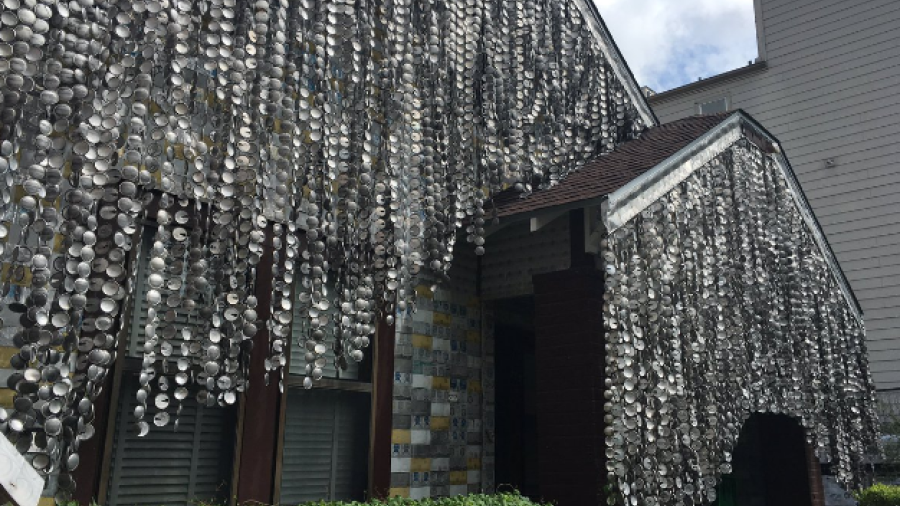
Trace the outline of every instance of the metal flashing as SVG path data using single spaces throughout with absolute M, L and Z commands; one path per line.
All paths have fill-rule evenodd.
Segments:
M 741 115 L 735 114 L 658 165 L 631 181 L 608 197 L 608 212 L 606 216 L 606 226 L 611 233 L 630 220 L 644 209 L 667 193 L 741 137 Z

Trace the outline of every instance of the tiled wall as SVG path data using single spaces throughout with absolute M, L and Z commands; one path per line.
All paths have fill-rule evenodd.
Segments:
M 474 283 L 463 283 L 464 288 L 439 288 L 434 294 L 426 284 L 418 287 L 418 311 L 399 320 L 396 342 L 391 473 L 391 495 L 415 498 L 447 496 L 493 490 L 493 423 L 494 419 L 493 332 L 492 314 L 482 309 L 480 301 L 474 297 Z

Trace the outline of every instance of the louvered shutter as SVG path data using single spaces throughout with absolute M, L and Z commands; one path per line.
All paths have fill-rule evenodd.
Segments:
M 177 432 L 171 425 L 163 428 L 153 426 L 145 437 L 138 437 L 131 418 L 136 401 L 137 380 L 130 375 L 123 380 L 116 423 L 108 499 L 108 506 L 186 506 L 197 501 L 224 501 L 230 493 L 229 479 L 232 463 L 234 429 L 232 411 L 228 408 L 199 406 L 193 398 L 187 398 L 182 409 Z M 148 406 L 148 418 L 152 418 L 156 408 Z
M 288 394 L 284 436 L 280 504 L 293 504 L 321 500 L 359 500 L 364 498 L 367 485 L 369 426 L 369 394 L 345 391 L 318 389 L 309 390 L 291 389 Z

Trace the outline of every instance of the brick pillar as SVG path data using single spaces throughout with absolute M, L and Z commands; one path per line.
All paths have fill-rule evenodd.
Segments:
M 602 317 L 603 276 L 591 266 L 583 266 L 564 271 L 534 276 L 537 395 L 537 422 L 539 469 L 539 492 L 541 497 L 560 506 L 588 506 L 605 504 L 602 494 L 605 477 L 605 448 L 603 430 L 604 335 Z
M 811 506 L 825 506 L 825 500 L 823 480 L 821 472 L 821 466 L 818 459 L 815 455 L 812 447 L 806 442 L 807 470 L 811 500 Z

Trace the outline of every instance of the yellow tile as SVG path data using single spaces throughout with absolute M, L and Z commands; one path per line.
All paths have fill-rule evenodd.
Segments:
M 411 440 L 411 434 L 410 430 L 406 429 L 392 429 L 392 444 L 410 444 Z
M 432 348 L 433 339 L 432 336 L 423 335 L 419 334 L 412 334 L 412 341 L 413 347 L 423 349 L 431 350 Z
M 450 418 L 441 416 L 432 416 L 430 420 L 432 425 L 430 427 L 432 431 L 440 431 L 449 430 L 450 422 Z
M 56 503 L 53 497 L 41 497 L 38 502 L 38 506 L 55 506 Z
M 8 408 L 12 408 L 15 394 L 15 390 L 4 388 L 0 389 L 0 407 Z
M 389 493 L 389 497 L 394 497 L 409 498 L 410 492 L 409 488 L 390 488 Z
M 470 330 L 468 331 L 467 332 L 467 341 L 472 343 L 476 343 L 481 341 L 481 336 L 479 331 L 475 330 Z
M 482 391 L 482 387 L 480 383 L 480 382 L 481 381 L 469 379 L 467 383 L 467 388 L 469 392 L 477 393 Z
M 430 287 L 426 285 L 420 285 L 415 288 L 417 296 L 426 298 L 431 299 L 433 298 L 433 293 Z
M 477 470 L 481 468 L 481 463 L 480 459 L 476 458 L 470 458 L 468 459 L 467 460 L 467 466 L 468 470 Z
M 467 484 L 468 479 L 468 475 L 467 471 L 450 471 L 450 485 L 463 485 Z
M 0 275 L 4 279 L 9 279 L 12 284 L 20 286 L 31 286 L 32 273 L 29 267 L 21 266 L 21 276 L 14 277 L 10 278 L 10 274 L 9 272 L 11 264 L 9 263 L 4 263 Z
M 10 361 L 11 357 L 19 353 L 19 348 L 10 346 L 0 346 L 0 368 L 10 368 Z
M 431 467 L 431 458 L 411 458 L 410 471 L 413 472 L 426 472 L 430 471 Z
M 449 378 L 445 377 L 432 377 L 432 388 L 436 390 L 450 390 L 450 383 Z
M 452 318 L 450 314 L 438 312 L 433 312 L 433 323 L 439 325 L 446 326 L 450 326 L 452 322 Z

